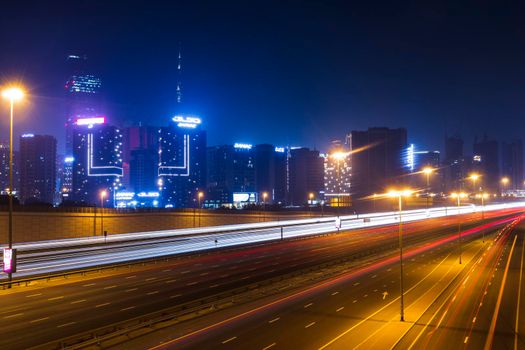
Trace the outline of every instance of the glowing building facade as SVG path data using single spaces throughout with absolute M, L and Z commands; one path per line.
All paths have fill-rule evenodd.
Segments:
M 71 200 L 86 204 L 100 204 L 99 194 L 103 189 L 111 195 L 106 196 L 107 206 L 113 206 L 113 193 L 121 189 L 123 172 L 122 163 L 122 134 L 118 127 L 107 124 L 104 116 L 89 118 L 78 118 L 74 123 L 72 139 L 74 164 L 73 168 Z
M 175 208 L 195 207 L 196 203 L 197 193 L 205 188 L 206 182 L 206 133 L 201 127 L 201 118 L 179 115 L 172 118 L 172 123 L 168 126 L 159 129 L 159 139 L 157 184 L 160 197 L 161 206 Z
M 339 141 L 333 141 L 329 150 L 324 159 L 324 185 L 325 189 L 324 196 L 329 205 L 334 206 L 347 206 L 351 204 L 350 199 L 351 173 L 351 154 L 349 148 L 343 143 Z

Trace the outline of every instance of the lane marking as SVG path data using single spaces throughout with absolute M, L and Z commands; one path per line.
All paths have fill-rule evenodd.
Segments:
M 110 305 L 110 302 L 106 302 L 108 303 L 99 304 L 94 307 L 97 308 L 105 306 Z
M 113 286 L 109 286 L 102 288 L 105 290 L 107 290 L 112 289 L 118 287 L 115 285 L 111 285 Z
M 96 285 L 96 283 L 91 283 L 83 285 L 83 287 L 87 287 Z
M 145 279 L 145 281 L 152 281 L 156 279 L 156 277 L 152 277 Z
M 485 343 L 484 350 L 490 350 L 492 347 L 496 325 L 502 298 L 505 285 L 507 277 L 511 259 L 514 251 L 515 244 L 517 239 L 517 235 L 515 235 L 504 272 L 503 277 L 501 284 L 497 301 L 491 322 L 488 335 Z
M 175 294 L 177 295 L 173 295 L 169 297 L 171 299 L 176 298 L 181 296 L 181 294 Z
M 129 306 L 131 307 L 124 308 L 119 311 L 125 311 L 130 310 L 135 308 L 135 306 Z
M 68 326 L 76 324 L 76 322 L 72 321 L 74 322 L 65 323 L 67 324 L 58 325 L 57 328 L 67 327 Z
M 314 325 L 315 325 L 316 322 L 314 322 L 316 321 L 312 322 L 305 326 L 305 328 L 308 328 Z
M 70 302 L 70 304 L 74 304 L 86 302 L 87 300 L 85 299 L 81 299 L 83 300 L 78 300 Z
M 15 317 L 21 316 L 24 314 L 22 313 L 18 313 L 16 314 L 11 315 L 2 317 L 5 319 L 7 319 Z
M 135 291 L 139 288 L 133 288 L 125 290 L 125 292 L 130 292 Z
M 195 281 L 188 283 L 185 285 L 190 286 L 195 285 L 198 283 Z
M 233 337 L 232 337 L 222 342 L 222 344 L 225 344 L 236 339 L 237 337 L 235 336 Z
M 124 278 L 126 279 L 136 278 L 136 275 L 131 275 L 133 276 L 128 276 Z
M 514 334 L 514 350 L 518 350 L 518 339 L 519 311 L 520 307 L 521 289 L 523 272 L 523 268 L 525 251 L 525 237 L 523 240 L 522 253 L 521 258 L 519 283 L 518 292 L 516 311 L 515 331 Z
M 309 303 L 309 304 L 304 305 L 304 308 L 307 308 L 313 305 L 313 303 Z
M 340 292 L 337 291 L 335 292 L 334 292 L 330 295 L 334 296 L 338 294 Z
M 281 317 L 277 317 L 267 322 L 270 324 L 273 323 L 281 319 L 279 318 Z
M 339 308 L 335 311 L 338 312 L 344 309 L 344 306 Z
M 45 317 L 43 318 L 37 319 L 30 321 L 30 323 L 34 323 L 42 321 L 49 319 L 49 317 Z
M 37 293 L 35 294 L 27 295 L 26 298 L 29 298 L 39 296 L 43 294 L 41 293 Z
M 173 280 L 169 280 L 164 283 L 172 283 L 178 280 L 174 279 L 171 279 Z
M 148 292 L 147 295 L 153 295 L 159 293 L 158 291 L 151 291 L 153 292 Z
M 277 344 L 275 343 L 273 343 L 263 348 L 262 350 L 267 350 L 271 348 Z
M 46 300 L 51 301 L 62 299 L 65 297 L 63 296 L 59 296 L 57 297 L 49 298 Z

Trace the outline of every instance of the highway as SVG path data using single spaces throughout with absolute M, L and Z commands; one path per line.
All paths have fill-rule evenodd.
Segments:
M 338 319 L 342 317 L 354 320 L 362 319 L 371 307 L 395 300 L 398 288 L 397 253 L 397 224 L 347 231 L 338 234 L 312 237 L 308 239 L 278 241 L 269 244 L 219 250 L 203 255 L 122 270 L 109 271 L 96 275 L 37 284 L 1 291 L 4 297 L 0 299 L 0 349 L 25 348 L 118 322 L 241 286 L 248 285 L 344 258 L 349 259 L 353 267 L 334 282 L 323 282 L 322 288 L 309 285 L 300 286 L 301 296 L 282 304 L 283 311 L 271 315 L 264 312 L 255 314 L 253 319 L 246 319 L 234 329 L 220 330 L 220 335 L 198 338 L 206 343 L 187 344 L 198 348 L 213 348 L 225 340 L 224 336 L 231 334 L 233 347 L 263 348 L 266 341 L 273 339 L 267 331 L 276 336 L 278 332 L 259 329 L 261 317 L 268 321 L 290 314 L 291 321 L 270 323 L 290 326 L 289 336 L 295 335 L 295 327 L 304 328 L 309 335 L 323 329 L 321 319 L 316 318 L 303 325 L 306 320 L 303 311 L 317 315 L 324 319 L 331 319 L 328 310 Z M 432 269 L 435 262 L 443 260 L 440 268 L 450 269 L 449 274 L 457 273 L 456 239 L 457 217 L 453 216 L 405 223 L 405 241 L 407 248 L 407 301 L 410 286 L 417 284 L 428 269 Z M 487 223 L 479 224 L 480 213 L 463 215 L 465 242 L 469 242 L 465 248 L 465 264 L 480 247 L 479 240 L 482 226 L 487 233 L 509 223 L 518 214 L 509 214 L 508 209 L 486 213 Z M 440 275 L 435 271 L 418 287 L 424 290 L 439 282 Z M 255 334 L 246 338 L 236 334 L 248 332 L 253 328 Z M 398 307 L 394 302 L 388 309 L 394 316 Z M 143 348 L 145 344 L 127 345 L 123 348 Z M 223 317 L 222 312 L 216 312 L 212 317 Z M 389 295 L 381 300 L 381 294 L 386 291 Z M 345 323 L 333 327 L 340 331 Z M 149 337 L 137 339 L 148 343 Z M 296 340 L 306 341 L 308 337 L 301 337 Z M 322 345 L 321 336 L 315 344 Z M 312 297 L 311 301 L 305 302 L 305 297 Z M 326 295 L 326 288 L 330 288 L 330 294 Z M 308 288 L 318 288 L 310 292 Z
M 271 222 L 190 229 L 184 229 L 126 234 L 103 237 L 95 237 L 15 244 L 18 251 L 18 266 L 15 278 L 88 268 L 103 265 L 108 265 L 210 250 L 271 241 L 334 232 L 338 230 L 335 226 L 336 217 L 327 217 L 277 222 Z M 521 201 L 515 203 L 487 205 L 483 208 L 471 205 L 459 207 L 435 208 L 427 210 L 409 210 L 402 213 L 403 221 L 407 222 L 470 213 L 479 213 L 482 209 L 488 216 L 492 211 L 514 210 L 525 206 Z M 378 227 L 395 223 L 399 220 L 399 212 L 388 212 L 345 216 L 341 217 L 341 230 Z M 6 280 L 6 274 L 0 274 L 0 280 Z
M 399 321 L 399 268 L 395 258 L 388 262 L 382 260 L 322 283 L 292 292 L 275 299 L 252 304 L 233 313 L 209 315 L 208 321 L 198 320 L 194 327 L 186 326 L 183 330 L 173 327 L 136 340 L 117 348 L 186 349 L 379 349 L 471 348 L 524 349 L 525 330 L 522 321 L 525 314 L 523 303 L 523 239 L 525 228 L 523 224 L 515 228 L 516 220 L 502 230 L 487 229 L 485 243 L 478 233 L 464 235 L 463 264 L 459 265 L 457 241 L 442 239 L 429 246 L 407 249 L 405 264 L 405 322 Z M 490 342 L 490 333 L 495 337 Z

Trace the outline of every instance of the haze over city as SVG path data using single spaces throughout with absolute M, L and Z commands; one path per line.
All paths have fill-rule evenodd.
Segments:
M 2 4 L 0 20 L 0 349 L 64 350 L 69 349 L 287 349 L 525 349 L 525 185 L 523 136 L 525 35 L 524 10 L 521 5 L 458 2 L 422 3 L 315 1 L 68 1 L 20 1 Z

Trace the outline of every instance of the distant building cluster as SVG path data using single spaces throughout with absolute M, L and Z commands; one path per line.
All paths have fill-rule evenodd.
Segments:
M 88 69 L 86 57 L 72 55 L 67 58 L 70 74 L 65 84 L 66 108 L 65 124 L 66 144 L 63 152 L 57 153 L 57 142 L 54 136 L 25 134 L 19 138 L 19 151 L 15 153 L 15 189 L 19 200 L 24 204 L 45 203 L 56 205 L 98 205 L 123 208 L 148 207 L 170 208 L 221 207 L 244 207 L 253 204 L 292 206 L 317 205 L 341 207 L 359 206 L 391 187 L 409 186 L 419 189 L 423 196 L 437 195 L 457 190 L 515 193 L 523 193 L 523 145 L 521 139 L 500 143 L 485 136 L 474 141 L 470 156 L 465 153 L 463 140 L 457 136 L 446 137 L 444 158 L 439 151 L 420 150 L 408 141 L 407 129 L 378 127 L 348 132 L 343 140 L 334 140 L 324 153 L 307 148 L 267 144 L 236 143 L 208 147 L 206 130 L 200 117 L 183 113 L 167 118 L 164 126 L 141 125 L 122 127 L 117 125 L 105 114 L 102 79 Z M 9 186 L 9 145 L 0 144 L 0 187 L 4 193 Z M 182 103 L 181 64 L 179 60 L 176 94 L 177 106 Z M 479 174 L 479 179 L 474 181 L 468 176 L 473 173 Z

